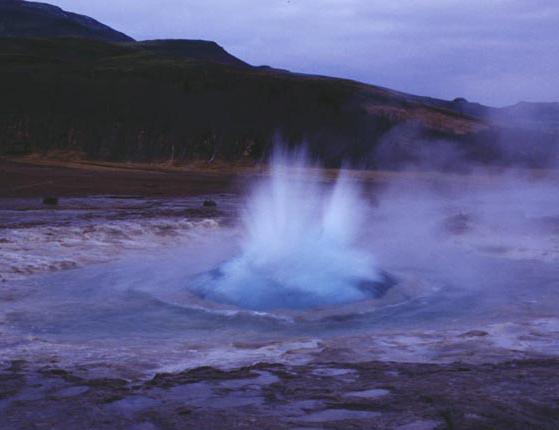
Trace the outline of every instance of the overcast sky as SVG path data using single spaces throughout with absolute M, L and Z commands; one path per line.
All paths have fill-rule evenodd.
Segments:
M 344 77 L 416 94 L 451 99 L 462 95 L 470 100 L 498 106 L 516 103 L 521 100 L 532 101 L 559 101 L 559 0 L 49 0 L 43 0 L 70 10 L 91 16 L 137 39 L 171 38 L 213 39 L 233 54 L 254 65 L 269 65 L 294 71 Z

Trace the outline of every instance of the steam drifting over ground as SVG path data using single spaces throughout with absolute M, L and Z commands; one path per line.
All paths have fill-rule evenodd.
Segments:
M 504 359 L 521 351 L 557 354 L 556 336 L 559 319 L 557 297 L 559 273 L 559 201 L 556 178 L 545 172 L 494 173 L 480 170 L 468 176 L 428 172 L 368 173 L 349 171 L 333 180 L 313 168 L 304 167 L 302 157 L 285 158 L 291 165 L 277 164 L 269 177 L 262 178 L 245 200 L 232 195 L 213 196 L 221 209 L 215 214 L 192 212 L 206 197 L 186 199 L 91 199 L 63 201 L 56 211 L 33 206 L 32 202 L 5 200 L 1 219 L 11 228 L 0 230 L 4 260 L 1 319 L 4 332 L 4 357 L 53 355 L 71 363 L 120 356 L 123 363 L 139 354 L 144 358 L 136 370 L 188 367 L 210 362 L 215 365 L 240 364 L 272 356 L 279 360 L 292 349 L 318 351 L 325 346 L 345 345 L 353 350 L 352 359 L 445 360 L 457 334 L 474 329 L 489 333 L 482 341 L 454 346 L 452 359 L 478 360 L 490 355 Z M 399 281 L 380 295 L 374 287 L 385 271 Z M 305 351 L 298 358 L 308 360 Z
M 121 198 L 107 197 L 62 199 L 57 209 L 48 209 L 33 200 L 1 200 L 0 263 L 4 282 L 0 283 L 0 374 L 7 398 L 0 399 L 0 417 L 11 423 L 51 413 L 68 428 L 75 428 L 70 411 L 95 410 L 95 416 L 79 417 L 98 429 L 99 417 L 119 418 L 123 429 L 152 418 L 179 420 L 197 429 L 201 421 L 226 428 L 220 417 L 250 418 L 249 428 L 263 416 L 263 428 L 293 428 L 293 423 L 350 422 L 357 428 L 370 428 L 371 419 L 382 430 L 410 424 L 435 427 L 450 418 L 439 411 L 449 401 L 471 428 L 496 428 L 509 418 L 494 413 L 504 408 L 521 411 L 513 420 L 525 424 L 524 415 L 548 423 L 540 405 L 555 405 L 556 392 L 541 381 L 552 381 L 559 351 L 559 209 L 558 178 L 544 171 L 491 172 L 472 169 L 469 176 L 420 170 L 393 172 L 333 172 L 305 166 L 302 157 L 283 156 L 290 166 L 279 163 L 242 197 L 228 194 L 185 198 Z M 396 282 L 381 291 L 377 289 L 387 272 Z M 205 199 L 217 200 L 218 209 L 201 209 Z M 222 372 L 199 366 L 241 370 Z M 196 409 L 184 414 L 184 403 Z

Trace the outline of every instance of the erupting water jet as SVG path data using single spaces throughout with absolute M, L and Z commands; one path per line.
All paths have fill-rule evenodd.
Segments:
M 395 282 L 379 269 L 371 252 L 358 244 L 364 222 L 364 208 L 366 204 L 360 195 L 358 187 L 341 172 L 334 184 L 326 185 L 324 177 L 310 176 L 306 157 L 302 154 L 287 154 L 276 150 L 273 157 L 270 175 L 255 188 L 249 197 L 242 219 L 244 231 L 240 255 L 197 279 L 193 287 L 198 294 L 210 300 L 256 310 L 267 310 L 284 308 L 297 309 L 313 308 L 353 302 L 382 296 Z

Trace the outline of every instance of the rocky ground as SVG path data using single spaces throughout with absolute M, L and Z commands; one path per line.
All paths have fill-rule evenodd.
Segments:
M 452 334 L 451 341 L 441 339 L 441 331 L 433 334 L 434 340 L 419 337 L 417 348 L 413 348 L 411 330 L 400 336 L 387 334 L 336 344 L 325 352 L 317 349 L 304 354 L 309 360 L 296 360 L 300 346 L 285 354 L 283 359 L 259 358 L 250 366 L 225 370 L 212 367 L 195 367 L 185 371 L 136 376 L 114 373 L 110 365 L 84 349 L 76 365 L 58 360 L 18 360 L 33 355 L 32 345 L 43 344 L 43 339 L 13 339 L 2 333 L 6 355 L 0 357 L 0 430 L 47 429 L 130 429 L 134 430 L 177 429 L 296 429 L 505 430 L 559 429 L 559 360 L 556 353 L 556 329 L 540 324 L 510 327 L 512 339 L 483 325 L 465 335 Z M 33 228 L 24 224 L 29 217 L 42 215 L 35 206 L 19 211 L 16 225 L 3 221 L 4 232 L 23 230 L 30 234 L 17 243 L 31 243 L 29 251 L 15 253 L 26 256 L 46 249 L 46 242 L 38 246 L 37 237 L 44 237 L 59 250 L 52 254 L 61 257 L 65 248 L 76 258 L 84 242 L 90 258 L 91 246 L 87 240 L 111 244 L 116 248 L 134 248 L 136 242 L 122 235 L 134 229 L 146 234 L 163 229 L 176 239 L 177 217 L 187 214 L 196 221 L 198 212 L 180 202 L 154 209 L 158 218 L 164 211 L 165 219 L 154 226 L 150 203 L 120 203 L 109 220 L 104 209 L 99 219 L 87 220 L 96 213 L 89 206 L 87 213 L 81 215 L 82 202 L 69 201 L 64 197 L 106 194 L 125 196 L 200 196 L 194 203 L 197 211 L 228 212 L 224 199 L 217 208 L 202 208 L 204 194 L 234 192 L 242 186 L 243 172 L 141 167 L 79 165 L 59 163 L 0 160 L 0 197 L 35 199 L 38 206 L 46 195 L 62 197 L 57 209 L 60 225 L 38 225 L 52 235 L 31 235 Z M 448 229 L 459 233 L 467 229 L 471 219 L 463 215 L 449 219 Z M 429 351 L 435 351 L 429 362 L 417 363 L 424 340 Z M 81 220 L 73 237 L 65 217 L 77 217 Z M 10 237 L 0 243 L 7 256 Z M 381 356 L 390 346 L 393 358 Z M 156 242 L 151 236 L 137 243 Z M 205 354 L 200 363 L 210 363 Z
M 66 370 L 55 366 L 38 369 L 23 361 L 14 361 L 0 372 L 0 421 L 4 430 L 37 429 L 203 429 L 389 429 L 410 430 L 559 429 L 559 359 L 536 359 L 481 365 L 450 364 L 446 365 L 379 362 L 352 364 L 325 363 L 299 366 L 264 364 L 228 371 L 205 367 L 174 374 L 158 374 L 150 380 L 140 381 L 106 378 L 89 379 L 80 375 L 80 369 Z

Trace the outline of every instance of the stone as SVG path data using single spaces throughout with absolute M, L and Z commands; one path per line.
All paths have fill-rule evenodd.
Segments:
M 472 330 L 470 331 L 469 331 L 459 335 L 459 337 L 463 338 L 474 337 L 484 337 L 489 335 L 489 333 L 485 331 L 479 330 Z
M 205 200 L 203 203 L 203 207 L 217 207 L 217 203 L 213 200 Z
M 54 206 L 58 205 L 59 201 L 60 200 L 56 197 L 50 196 L 46 196 L 48 197 L 44 197 L 42 203 L 44 204 L 42 205 Z

